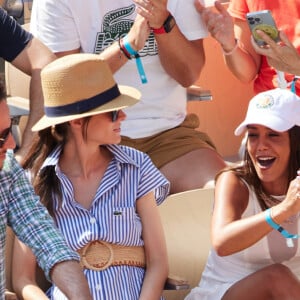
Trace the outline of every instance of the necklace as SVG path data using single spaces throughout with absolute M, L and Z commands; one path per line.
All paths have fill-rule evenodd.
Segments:
M 262 193 L 261 196 L 262 200 L 263 200 L 266 207 L 269 208 L 276 205 L 280 203 L 284 200 L 285 196 L 286 195 L 281 195 L 277 196 L 273 195 L 267 195 L 264 193 Z
M 264 193 L 263 192 L 262 197 L 267 207 L 269 208 L 276 205 L 280 203 L 284 200 L 286 195 L 267 195 Z M 297 214 L 290 217 L 283 222 L 285 224 L 292 224 L 298 219 L 299 215 L 299 213 L 297 213 Z

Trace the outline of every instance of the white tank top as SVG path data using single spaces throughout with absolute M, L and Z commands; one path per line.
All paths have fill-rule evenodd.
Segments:
M 296 276 L 300 277 L 300 250 L 298 246 L 298 240 L 293 240 L 294 247 L 288 247 L 287 240 L 278 231 L 274 230 L 252 246 L 242 251 L 228 256 L 222 257 L 218 256 L 215 251 L 211 249 L 205 269 L 202 274 L 202 277 L 198 287 L 194 288 L 184 300 L 220 300 L 228 288 L 238 281 L 256 271 L 266 266 L 276 263 L 280 263 L 289 267 Z M 242 216 L 244 218 L 254 215 L 262 211 L 257 198 L 253 190 L 247 185 L 249 192 L 249 201 L 246 209 Z M 299 216 L 295 216 L 281 225 L 289 232 L 295 234 L 300 232 Z

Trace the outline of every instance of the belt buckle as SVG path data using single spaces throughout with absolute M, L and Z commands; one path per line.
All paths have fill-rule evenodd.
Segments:
M 82 253 L 81 259 L 83 266 L 89 269 L 97 271 L 105 270 L 106 269 L 112 265 L 114 257 L 113 253 L 113 249 L 111 245 L 108 243 L 101 241 L 97 240 L 91 242 L 84 247 Z

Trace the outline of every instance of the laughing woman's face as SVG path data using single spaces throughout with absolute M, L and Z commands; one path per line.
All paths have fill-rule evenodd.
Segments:
M 265 186 L 280 184 L 280 186 L 286 186 L 288 178 L 288 166 L 290 154 L 290 140 L 288 131 L 280 132 L 276 131 L 261 125 L 252 124 L 247 126 L 248 137 L 247 148 L 252 161 L 256 170 L 258 176 Z

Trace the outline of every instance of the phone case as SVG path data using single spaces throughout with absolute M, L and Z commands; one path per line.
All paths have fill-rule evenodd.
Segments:
M 255 40 L 258 45 L 265 45 L 266 43 L 257 35 L 256 30 L 258 29 L 263 31 L 271 37 L 274 41 L 278 42 L 279 40 L 279 35 L 277 27 L 270 11 L 268 10 L 261 10 L 263 11 L 259 11 L 248 13 L 246 15 L 247 22 L 249 26 L 253 36 Z

